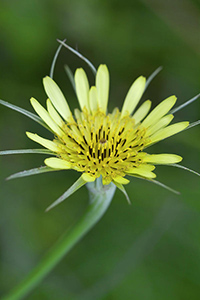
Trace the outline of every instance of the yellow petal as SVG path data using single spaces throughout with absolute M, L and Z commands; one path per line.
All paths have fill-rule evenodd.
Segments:
M 84 106 L 89 112 L 89 85 L 87 77 L 83 69 L 81 68 L 80 68 L 76 70 L 74 80 L 75 78 L 76 91 L 79 103 L 82 110 L 83 110 Z
M 179 122 L 161 129 L 151 136 L 149 143 L 146 144 L 146 146 L 154 143 L 164 139 L 177 133 L 184 130 L 189 124 L 189 122 Z
M 60 116 L 55 109 L 53 105 L 50 100 L 51 99 L 47 99 L 47 109 L 49 113 L 49 114 L 53 120 L 57 123 L 58 126 L 62 127 L 64 124 L 64 122 Z
M 32 140 L 40 144 L 46 148 L 49 149 L 54 152 L 58 152 L 60 151 L 56 144 L 53 142 L 47 139 L 41 137 L 36 134 L 30 133 L 31 132 L 26 132 L 27 136 Z
M 137 105 L 144 91 L 145 87 L 146 81 L 145 77 L 141 76 L 140 77 L 136 79 L 130 88 L 126 97 L 122 108 L 121 117 L 122 117 L 128 114 L 128 115 L 132 114 L 132 113 Z
M 62 92 L 56 83 L 50 77 L 46 76 L 43 80 L 44 88 L 46 92 L 46 93 L 57 110 L 60 114 L 65 120 L 70 122 L 72 117 L 72 115 L 67 102 Z
M 148 100 L 144 102 L 135 113 L 132 118 L 135 120 L 135 124 L 137 124 L 146 116 L 150 109 L 151 105 L 151 101 L 149 100 Z
M 149 126 L 153 125 L 160 119 L 169 112 L 169 110 L 173 107 L 175 103 L 177 98 L 175 96 L 171 96 L 163 101 L 153 109 L 153 110 L 145 119 L 142 123 L 144 127 L 148 128 Z
M 113 181 L 124 185 L 124 184 L 128 184 L 130 181 L 127 179 L 121 176 L 117 176 L 119 177 L 115 177 Z
M 177 163 L 181 161 L 182 161 L 182 157 L 178 155 L 172 154 L 156 154 L 154 155 L 146 155 L 143 159 L 144 162 L 148 162 L 156 164 L 172 164 Z
M 31 97 L 30 101 L 34 109 L 37 113 L 52 130 L 54 132 L 59 136 L 62 136 L 63 134 L 62 130 L 59 127 L 50 116 L 49 114 L 36 99 L 32 98 Z
M 138 167 L 139 168 L 134 168 L 127 171 L 128 174 L 131 175 L 135 175 L 133 174 L 137 175 L 147 178 L 155 178 L 156 176 L 157 175 L 152 172 L 151 171 L 155 169 L 155 166 L 146 164 L 144 164 Z
M 57 158 L 56 158 L 52 157 L 54 158 L 49 158 L 45 159 L 44 163 L 48 166 L 52 168 L 59 169 L 69 169 L 71 168 L 71 164 L 68 162 L 64 160 Z
M 109 94 L 109 72 L 106 65 L 100 65 L 97 71 L 96 78 L 96 85 L 98 97 L 98 102 L 100 110 L 101 108 L 106 114 L 108 100 Z
M 97 111 L 98 107 L 98 100 L 97 91 L 96 87 L 92 86 L 89 92 L 89 102 L 90 110 L 93 112 Z
M 82 179 L 86 182 L 91 182 L 95 181 L 96 178 L 93 176 L 92 176 L 87 173 L 83 173 L 81 177 L 82 177 Z
M 164 117 L 157 121 L 157 123 L 152 126 L 151 126 L 146 130 L 146 134 L 144 135 L 149 136 L 150 136 L 155 133 L 162 128 L 166 127 L 172 120 L 174 117 L 174 116 L 170 114 L 165 116 Z

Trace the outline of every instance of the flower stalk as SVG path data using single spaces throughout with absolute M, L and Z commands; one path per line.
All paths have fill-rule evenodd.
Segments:
M 68 230 L 57 242 L 49 251 L 43 259 L 30 273 L 23 281 L 6 296 L 1 299 L 4 300 L 18 300 L 22 299 L 30 293 L 49 273 L 60 261 L 85 235 L 101 218 L 104 214 L 108 208 L 111 202 L 114 195 L 115 190 L 115 186 L 112 182 L 109 186 L 102 187 L 100 182 L 101 178 L 93 182 L 87 184 L 89 192 L 89 196 L 90 202 L 84 214 L 78 221 L 70 231 Z

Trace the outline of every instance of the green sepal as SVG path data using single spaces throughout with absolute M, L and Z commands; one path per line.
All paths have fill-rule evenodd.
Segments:
M 70 81 L 75 92 L 76 95 L 76 89 L 74 77 L 72 72 L 68 65 L 65 65 L 64 68 Z
M 145 86 L 145 90 L 143 91 L 145 91 L 151 82 L 162 69 L 164 67 L 161 66 L 159 67 L 147 78 Z
M 47 166 L 40 166 L 42 167 L 35 168 L 28 170 L 26 170 L 13 174 L 6 178 L 6 180 L 9 180 L 23 177 L 39 174 L 48 172 L 57 171 L 58 171 L 58 169 L 54 169 Z
M 88 66 L 89 66 L 92 71 L 94 75 L 96 75 L 96 71 L 97 72 L 95 67 L 94 66 L 89 60 L 76 50 L 71 47 L 64 42 L 58 39 L 57 40 L 58 42 L 66 48 L 76 55 L 84 61 L 85 61 Z
M 82 177 L 81 175 L 78 180 L 62 195 L 47 208 L 46 211 L 48 211 L 54 207 L 62 202 L 75 192 L 79 189 L 84 185 L 86 184 L 86 180 L 85 182 Z
M 130 199 L 123 185 L 119 183 L 115 182 L 114 183 L 119 190 L 123 193 L 127 200 L 128 204 L 132 204 L 131 203 Z
M 1 104 L 7 107 L 12 109 L 13 110 L 17 111 L 24 115 L 25 115 L 41 125 L 47 129 L 50 130 L 48 126 L 46 125 L 42 119 L 35 114 L 28 111 L 22 108 L 5 101 L 4 101 L 0 99 L 0 104 Z
M 54 71 L 56 62 L 61 49 L 63 46 L 64 45 L 60 44 L 57 49 L 55 54 L 53 58 L 52 65 L 51 63 L 50 75 L 49 75 L 53 80 Z M 65 39 L 62 41 L 64 42 L 67 40 Z
M 6 155 L 23 154 L 43 154 L 54 155 L 56 154 L 51 151 L 52 150 L 45 149 L 21 149 L 17 150 L 8 150 L 0 151 L 0 155 Z
M 144 179 L 146 180 L 162 187 L 166 189 L 175 194 L 180 195 L 180 192 L 176 190 L 175 190 L 172 188 L 154 179 Z
M 180 195 L 180 192 L 176 190 L 175 190 L 168 186 L 154 179 L 150 179 L 138 176 L 133 175 L 135 176 L 134 177 L 144 180 L 149 181 L 147 182 L 153 183 L 162 187 L 166 189 L 175 194 Z M 166 165 L 169 166 L 171 165 Z
M 193 102 L 197 100 L 200 96 L 200 94 L 199 94 L 194 97 L 190 99 L 184 103 L 177 107 L 176 107 L 169 112 L 169 114 L 173 114 L 178 111 L 182 109 Z
M 189 129 L 198 125 L 200 125 L 200 120 L 199 120 L 197 121 L 196 121 L 192 123 L 188 124 L 190 125 L 183 130 L 185 130 Z
M 197 172 L 182 165 L 178 164 L 172 164 L 168 165 L 171 166 L 183 169 L 192 173 L 198 176 L 200 176 L 200 173 Z

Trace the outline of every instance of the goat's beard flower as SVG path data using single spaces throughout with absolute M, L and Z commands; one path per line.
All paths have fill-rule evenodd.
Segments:
M 181 122 L 169 125 L 174 116 L 169 112 L 176 102 L 176 96 L 171 96 L 163 101 L 148 114 L 151 106 L 151 101 L 147 100 L 135 111 L 137 105 L 145 89 L 146 79 L 142 76 L 136 79 L 130 88 L 125 100 L 121 112 L 117 107 L 111 113 L 107 113 L 107 108 L 109 89 L 109 73 L 106 65 L 100 65 L 97 72 L 95 85 L 90 88 L 87 77 L 83 69 L 77 69 L 74 77 L 76 92 L 81 110 L 75 109 L 73 116 L 66 100 L 57 84 L 49 77 L 44 78 L 44 88 L 48 97 L 47 102 L 47 110 L 43 108 L 37 100 L 31 97 L 31 103 L 35 111 L 43 120 L 54 135 L 54 140 L 49 140 L 32 133 L 27 132 L 28 137 L 51 151 L 51 155 L 55 156 L 44 160 L 46 165 L 56 170 L 63 169 L 73 169 L 82 173 L 82 179 L 86 182 L 91 182 L 102 176 L 103 185 L 107 185 L 112 182 L 116 185 L 121 185 L 126 184 L 130 181 L 124 177 L 127 175 L 141 177 L 147 179 L 153 179 L 157 175 L 153 172 L 156 164 L 161 164 L 165 165 L 177 163 L 183 159 L 179 156 L 174 154 L 147 154 L 144 149 L 156 143 L 183 130 L 188 126 L 189 122 Z

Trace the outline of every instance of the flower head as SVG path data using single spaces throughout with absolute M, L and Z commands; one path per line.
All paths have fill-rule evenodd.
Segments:
M 64 96 L 57 84 L 49 77 L 44 78 L 44 88 L 48 97 L 47 102 L 47 110 L 35 99 L 31 97 L 31 103 L 35 111 L 44 121 L 54 136 L 51 141 L 35 134 L 27 132 L 28 137 L 51 151 L 51 154 L 55 156 L 45 159 L 45 164 L 50 167 L 56 170 L 61 169 L 73 169 L 82 173 L 82 179 L 86 182 L 91 182 L 102 176 L 102 181 L 105 186 L 112 182 L 117 185 L 126 184 L 130 181 L 124 177 L 127 175 L 151 179 L 156 177 L 154 171 L 156 163 L 164 165 L 178 163 L 183 159 L 179 156 L 174 154 L 158 154 L 150 155 L 144 149 L 155 143 L 179 132 L 183 130 L 188 126 L 189 122 L 181 122 L 169 125 L 174 116 L 169 112 L 176 102 L 176 96 L 171 96 L 163 101 L 149 113 L 151 105 L 151 101 L 147 100 L 135 111 L 137 105 L 145 89 L 146 79 L 142 76 L 136 79 L 130 88 L 124 102 L 122 109 L 115 108 L 111 113 L 107 113 L 107 107 L 109 92 L 109 73 L 106 65 L 100 65 L 97 71 L 95 86 L 90 87 L 88 81 L 87 77 L 83 69 L 77 69 L 74 77 L 77 97 L 81 109 L 76 108 L 73 115 Z

